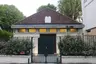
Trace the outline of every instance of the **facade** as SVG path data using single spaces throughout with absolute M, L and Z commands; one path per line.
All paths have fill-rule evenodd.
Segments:
M 29 38 L 33 37 L 33 43 L 34 47 L 33 52 L 35 54 L 42 54 L 46 53 L 44 52 L 47 47 L 47 50 L 48 54 L 59 54 L 58 44 L 59 40 L 60 42 L 59 37 L 61 37 L 68 34 L 75 35 L 80 34 L 78 35 L 82 34 L 82 28 L 85 26 L 81 23 L 79 23 L 75 21 L 64 15 L 64 16 L 61 14 L 57 13 L 57 12 L 47 8 L 30 16 L 19 22 L 14 25 L 10 26 L 13 28 L 14 33 L 14 37 L 31 37 Z
M 96 0 L 81 0 L 82 2 L 82 6 L 83 18 L 83 22 L 85 26 L 85 30 L 95 27 L 96 27 Z
M 96 27 L 94 27 L 87 30 L 87 35 L 96 35 Z

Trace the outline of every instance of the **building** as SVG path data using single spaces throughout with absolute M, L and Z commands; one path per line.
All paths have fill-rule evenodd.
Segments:
M 86 30 L 87 31 L 87 35 L 96 35 L 96 27 L 91 28 Z
M 82 2 L 82 6 L 83 18 L 83 22 L 85 26 L 85 30 L 90 29 L 94 27 L 96 27 L 96 0 L 81 0 Z
M 59 37 L 61 37 L 68 34 L 75 35 L 80 34 L 78 35 L 82 34 L 82 28 L 85 26 L 81 23 L 79 23 L 75 21 L 64 15 L 64 16 L 61 14 L 48 8 L 44 9 L 43 10 L 32 15 L 19 22 L 14 25 L 10 26 L 13 28 L 14 33 L 14 37 L 33 37 L 33 42 L 34 46 L 33 53 L 36 54 L 42 54 L 46 53 L 44 51 L 47 47 L 48 51 L 47 50 L 48 54 L 59 54 L 58 44 L 59 40 Z

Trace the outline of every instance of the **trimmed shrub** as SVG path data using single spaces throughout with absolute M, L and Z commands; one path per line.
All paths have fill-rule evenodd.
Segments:
M 4 48 L 0 51 L 1 53 L 2 55 L 2 53 L 8 55 L 23 55 L 21 54 L 27 55 L 30 54 L 31 45 L 31 41 L 28 39 L 21 39 L 23 40 L 17 39 L 11 39 L 13 40 L 9 40 L 4 47 L 6 48 Z M 32 47 L 33 49 L 33 46 Z M 22 53 L 22 52 L 23 52 L 24 53 Z
M 61 54 L 66 55 L 84 55 L 83 52 L 85 48 L 85 44 L 83 40 L 82 40 L 80 36 L 68 36 L 70 35 L 66 36 L 62 39 L 60 39 L 60 41 L 58 45 L 60 50 Z

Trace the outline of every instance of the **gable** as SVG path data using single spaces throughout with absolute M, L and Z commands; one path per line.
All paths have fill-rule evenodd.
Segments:
M 69 24 L 79 23 L 66 16 L 56 12 L 57 11 L 54 11 L 48 8 L 45 9 L 32 15 L 17 23 L 16 22 L 17 26 L 19 24 L 46 24 L 45 20 L 45 16 L 46 17 L 50 16 L 49 22 L 50 21 L 49 23 L 54 24 L 67 24 L 71 23 Z

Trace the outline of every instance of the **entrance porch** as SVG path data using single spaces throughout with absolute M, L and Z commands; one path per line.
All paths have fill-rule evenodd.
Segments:
M 33 50 L 33 54 L 37 55 L 40 54 L 44 54 L 46 50 L 45 50 L 47 46 L 48 49 L 47 50 L 48 54 L 59 54 L 58 41 L 59 43 L 59 37 L 64 35 L 66 34 L 37 34 L 33 36 L 33 46 L 34 46 Z

